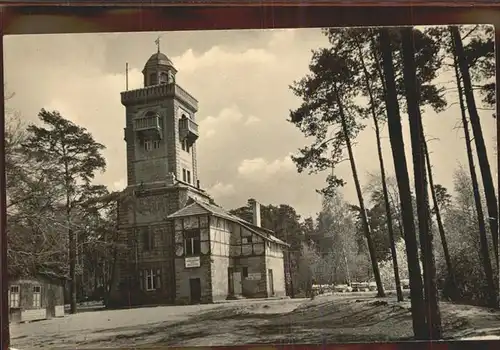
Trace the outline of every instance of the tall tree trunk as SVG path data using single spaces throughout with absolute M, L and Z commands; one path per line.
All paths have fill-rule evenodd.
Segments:
M 427 322 L 429 329 L 429 340 L 438 339 L 442 338 L 441 318 L 438 300 L 438 293 L 436 279 L 435 259 L 433 249 L 433 234 L 430 228 L 430 216 L 428 194 L 428 188 L 425 164 L 424 139 L 423 129 L 420 108 L 420 102 L 419 91 L 416 75 L 413 28 L 411 27 L 401 29 L 403 65 L 403 70 L 410 129 L 413 160 L 415 191 L 416 198 L 421 251 L 423 270 L 425 299 L 427 314 Z
M 463 88 L 476 148 L 478 160 L 484 188 L 489 220 L 488 219 L 491 232 L 495 255 L 495 260 L 498 268 L 499 267 L 498 212 L 498 207 L 495 190 L 492 178 L 491 172 L 479 117 L 475 101 L 468 64 L 466 59 L 462 41 L 458 26 L 451 26 L 450 29 L 452 35 L 454 47 L 454 51 L 460 71 L 463 83 Z
M 372 90 L 368 72 L 363 58 L 363 54 L 360 43 L 356 40 L 358 51 L 364 74 L 364 79 L 370 102 L 370 108 L 375 129 L 378 156 L 381 176 L 382 188 L 386 213 L 386 220 L 390 243 L 391 254 L 393 265 L 394 275 L 398 302 L 404 300 L 402 291 L 397 258 L 391 210 L 389 201 L 384 162 L 380 134 L 380 130 L 377 115 L 375 108 L 375 101 Z M 383 85 L 383 80 L 380 81 Z
M 458 296 L 457 291 L 457 285 L 454 270 L 451 262 L 451 258 L 449 252 L 447 241 L 443 224 L 440 210 L 437 199 L 433 181 L 433 177 L 430 159 L 426 141 L 424 140 L 425 156 L 426 160 L 429 183 L 429 185 L 434 206 L 434 209 L 439 232 L 448 273 L 448 277 L 450 285 L 451 293 L 450 298 L 455 301 Z
M 478 224 L 480 244 L 480 250 L 479 255 L 482 262 L 489 293 L 487 302 L 490 307 L 497 307 L 497 302 L 496 291 L 487 238 L 486 227 L 479 188 L 478 180 L 475 168 L 470 136 L 466 113 L 465 102 L 463 98 L 463 92 L 458 66 L 458 59 L 455 55 L 454 60 L 455 71 L 462 121 L 464 132 L 469 168 L 473 190 L 474 199 Z
M 388 121 L 388 126 L 396 176 L 401 204 L 403 227 L 408 264 L 410 287 L 410 296 L 413 327 L 414 335 L 417 340 L 426 340 L 428 332 L 425 315 L 425 304 L 423 298 L 423 287 L 419 261 L 412 202 L 410 187 L 410 182 L 408 174 L 400 115 L 393 64 L 393 59 L 389 29 L 386 28 L 379 30 L 383 69 L 386 86 L 385 100 L 387 109 Z
M 77 284 L 76 275 L 77 253 L 77 247 L 76 236 L 74 231 L 72 227 L 71 214 L 72 216 L 71 197 L 70 193 L 71 185 L 71 179 L 69 175 L 69 170 L 67 164 L 65 164 L 65 169 L 66 201 L 65 205 L 66 207 L 66 218 L 68 234 L 69 252 L 69 267 L 70 289 L 70 314 L 77 314 Z
M 71 225 L 71 221 L 69 217 L 71 215 L 68 211 L 67 215 L 68 215 L 67 221 L 68 225 L 69 247 L 69 259 L 70 295 L 70 313 L 74 315 L 77 311 L 77 291 L 76 268 L 76 243 L 75 234 L 73 230 L 70 225 Z
M 362 219 L 363 229 L 366 237 L 372 266 L 373 274 L 377 288 L 377 297 L 385 297 L 385 294 L 382 283 L 378 264 L 375 253 L 375 249 L 371 235 L 363 198 L 358 176 L 348 129 L 345 114 L 344 114 L 342 102 L 336 86 L 334 86 L 334 92 L 338 104 L 342 127 L 347 149 L 356 190 L 359 203 L 361 219 Z

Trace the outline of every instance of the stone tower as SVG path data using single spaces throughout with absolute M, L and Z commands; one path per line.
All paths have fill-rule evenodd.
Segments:
M 144 77 L 144 88 L 123 92 L 121 96 L 121 102 L 126 108 L 126 117 L 125 140 L 127 144 L 127 180 L 128 186 L 151 183 L 165 180 L 169 174 L 174 174 L 177 179 L 191 185 L 197 186 L 196 141 L 198 137 L 198 126 L 195 120 L 195 114 L 198 108 L 198 101 L 176 83 L 175 78 L 177 71 L 168 57 L 159 52 L 152 55 L 146 63 L 142 72 Z
M 127 187 L 118 203 L 118 225 L 119 239 L 126 248 L 120 254 L 116 270 L 116 276 L 110 299 L 110 305 L 169 304 L 175 296 L 175 278 L 173 236 L 173 229 L 165 219 L 170 214 L 185 206 L 190 197 L 207 202 L 212 201 L 199 185 L 196 152 L 196 142 L 198 138 L 198 128 L 195 117 L 198 107 L 198 101 L 176 83 L 176 70 L 171 60 L 159 50 L 148 59 L 143 69 L 144 87 L 121 93 L 121 103 L 126 107 L 126 125 L 124 129 L 124 137 L 126 144 L 127 168 Z

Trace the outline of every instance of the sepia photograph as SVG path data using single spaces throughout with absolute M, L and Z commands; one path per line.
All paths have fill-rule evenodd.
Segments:
M 137 346 L 225 346 L 259 344 L 347 343 L 428 340 L 500 339 L 500 307 L 495 32 L 493 25 L 465 25 L 455 26 L 324 28 L 20 35 L 4 36 L 5 144 L 7 191 L 8 291 L 11 350 Z

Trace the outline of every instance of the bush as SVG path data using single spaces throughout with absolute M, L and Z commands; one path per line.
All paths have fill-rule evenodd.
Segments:
M 383 284 L 385 289 L 395 289 L 395 283 L 393 263 L 391 254 L 389 258 L 379 263 L 379 267 L 381 278 Z M 406 252 L 406 248 L 404 240 L 400 239 L 396 244 L 396 254 L 398 266 L 398 269 L 400 280 L 409 278 L 407 257 Z M 422 270 L 422 264 L 420 263 L 421 272 Z
M 443 297 L 451 299 L 455 301 L 472 305 L 486 306 L 488 298 L 488 289 L 481 263 L 477 252 L 474 254 L 473 250 L 466 248 L 459 251 L 453 250 L 451 258 L 454 270 L 457 287 L 457 295 L 452 298 L 452 293 L 451 284 L 448 280 L 448 274 L 446 266 L 442 261 L 438 263 L 437 270 L 438 278 L 443 285 Z

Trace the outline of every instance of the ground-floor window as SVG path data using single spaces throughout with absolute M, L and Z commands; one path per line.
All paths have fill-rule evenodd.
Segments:
M 34 286 L 33 289 L 33 307 L 36 308 L 41 308 L 41 287 L 39 286 Z
M 9 294 L 9 304 L 11 308 L 19 308 L 20 306 L 20 288 L 18 285 L 14 285 L 10 287 Z
M 161 288 L 161 278 L 160 269 L 145 269 L 140 273 L 141 289 L 145 290 L 146 291 L 153 291 Z

